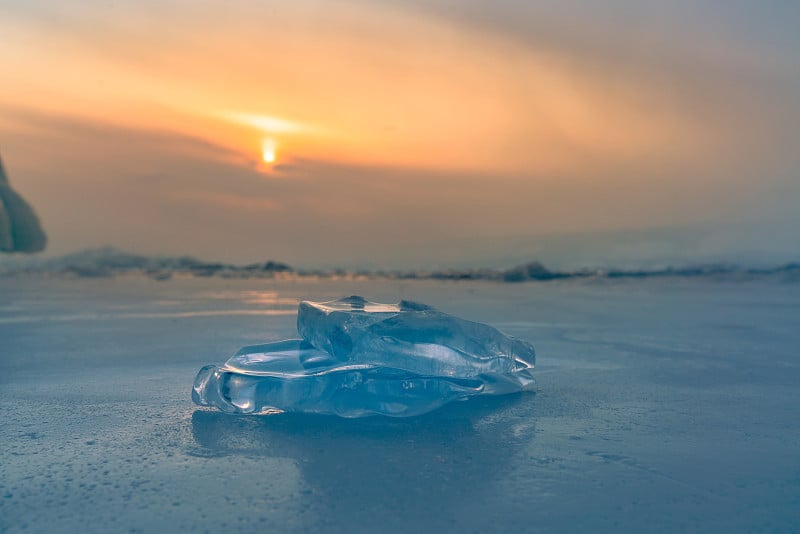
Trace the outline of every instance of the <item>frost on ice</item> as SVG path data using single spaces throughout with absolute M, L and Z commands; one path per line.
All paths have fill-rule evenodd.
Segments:
M 395 304 L 380 304 L 355 296 L 322 303 L 304 301 L 300 304 L 297 323 L 301 338 L 242 348 L 221 367 L 210 365 L 201 369 L 195 380 L 192 397 L 195 403 L 233 413 L 259 413 L 282 411 L 330 414 L 346 417 L 377 415 L 404 417 L 425 413 L 454 400 L 461 400 L 477 395 L 498 395 L 530 389 L 533 385 L 534 349 L 529 343 L 506 335 L 491 326 L 462 319 L 440 312 L 426 305 L 405 301 Z

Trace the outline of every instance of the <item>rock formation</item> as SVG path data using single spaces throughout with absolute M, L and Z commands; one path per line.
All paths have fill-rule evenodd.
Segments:
M 0 159 L 0 252 L 19 252 L 32 253 L 42 251 L 46 244 L 46 237 L 37 216 L 29 204 L 17 193 L 11 187 Z

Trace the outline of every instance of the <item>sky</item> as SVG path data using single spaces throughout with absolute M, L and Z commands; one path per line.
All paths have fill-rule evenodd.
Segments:
M 11 183 L 35 208 L 48 234 L 48 256 L 106 245 L 145 254 L 185 254 L 237 263 L 273 259 L 301 266 L 389 267 L 498 266 L 537 258 L 552 265 L 723 260 L 756 263 L 800 259 L 800 31 L 800 4 L 793 1 L 656 1 L 296 0 L 292 2 L 210 1 L 0 1 L 0 66 L 0 151 Z

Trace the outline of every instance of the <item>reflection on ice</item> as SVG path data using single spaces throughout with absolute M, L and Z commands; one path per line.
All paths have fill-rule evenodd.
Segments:
M 400 419 L 381 418 L 343 419 L 337 417 L 288 413 L 267 417 L 239 417 L 200 409 L 192 414 L 192 431 L 196 448 L 189 449 L 190 454 L 208 457 L 233 456 L 288 458 L 299 468 L 306 497 L 320 516 L 330 515 L 336 524 L 355 524 L 366 515 L 385 510 L 387 522 L 398 520 L 399 510 L 414 510 L 414 516 L 402 519 L 409 524 L 427 524 L 427 528 L 433 528 L 431 521 L 447 521 L 459 508 L 491 495 L 496 489 L 495 485 L 512 471 L 516 452 L 533 442 L 535 431 L 534 394 L 517 394 L 500 397 L 482 397 L 452 404 L 423 416 Z M 319 522 L 319 517 L 308 520 Z
M 117 313 L 113 312 L 93 313 L 80 312 L 76 313 L 47 315 L 48 314 L 32 315 L 22 315 L 0 316 L 0 324 L 11 324 L 37 322 L 62 322 L 85 321 L 115 321 L 145 319 L 162 319 L 208 317 L 225 316 L 282 316 L 293 315 L 294 311 L 279 310 L 231 309 L 225 310 L 216 310 L 179 311 L 167 312 L 127 312 Z

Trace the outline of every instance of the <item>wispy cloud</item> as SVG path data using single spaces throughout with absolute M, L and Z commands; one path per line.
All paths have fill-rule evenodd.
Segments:
M 259 255 L 253 242 L 282 260 L 311 263 L 315 259 L 387 257 L 398 246 L 411 255 L 434 242 L 665 226 L 680 224 L 726 226 L 754 220 L 791 220 L 800 194 L 797 177 L 800 166 L 800 48 L 798 7 L 790 2 L 687 2 L 462 0 L 350 2 L 307 0 L 281 4 L 197 2 L 113 4 L 91 0 L 81 7 L 50 6 L 41 1 L 15 5 L 0 27 L 15 45 L 0 51 L 8 76 L 0 88 L 0 140 L 7 158 L 20 170 L 17 185 L 53 224 L 53 245 L 66 248 L 109 243 L 150 251 Z M 262 160 L 265 142 L 276 160 L 266 174 Z
M 217 110 L 212 116 L 237 124 L 247 126 L 258 130 L 266 134 L 313 134 L 318 135 L 324 132 L 322 128 L 287 119 L 261 114 L 227 110 Z

